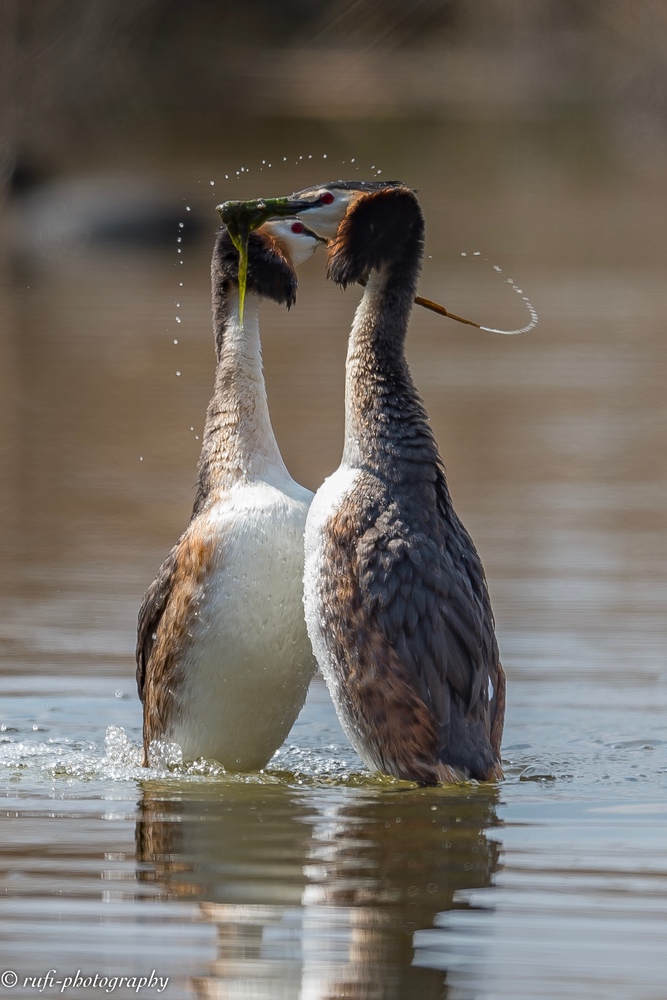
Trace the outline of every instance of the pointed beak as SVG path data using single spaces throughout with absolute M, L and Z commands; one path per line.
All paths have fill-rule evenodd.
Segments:
M 318 198 L 298 198 L 282 197 L 269 199 L 259 199 L 247 201 L 228 201 L 216 207 L 222 221 L 232 233 L 255 230 L 271 219 L 290 217 L 317 206 L 320 202 Z
M 255 230 L 271 219 L 299 216 L 303 213 L 308 213 L 306 217 L 308 229 L 324 243 L 334 237 L 339 224 L 346 210 L 346 205 L 330 205 L 326 199 L 329 195 L 319 189 L 294 196 L 248 201 L 228 201 L 216 207 L 233 240 L 243 238 L 243 234 Z
M 354 203 L 363 196 L 363 192 L 353 191 L 344 192 L 339 190 L 336 197 L 332 196 L 331 191 L 319 189 L 312 192 L 299 192 L 297 196 L 293 196 L 292 203 L 302 202 L 304 206 L 298 210 L 299 215 L 305 222 L 310 229 L 326 242 L 333 240 L 337 234 L 340 224 Z
M 329 239 L 320 235 L 316 232 L 308 227 L 304 226 L 304 233 L 314 239 L 321 244 L 327 246 L 330 241 Z

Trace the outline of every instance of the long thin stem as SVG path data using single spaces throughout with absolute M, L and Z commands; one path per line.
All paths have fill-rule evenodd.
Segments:
M 239 232 L 233 232 L 230 227 L 229 234 L 231 239 L 239 254 L 238 279 L 239 301 L 239 320 L 241 325 L 243 325 L 244 308 L 247 280 L 248 251 L 249 231 L 246 226 L 241 226 Z
M 464 324 L 472 326 L 478 329 L 482 329 L 481 325 L 475 322 L 452 313 L 443 306 L 433 301 L 418 295 L 414 299 L 415 303 L 438 314 Z

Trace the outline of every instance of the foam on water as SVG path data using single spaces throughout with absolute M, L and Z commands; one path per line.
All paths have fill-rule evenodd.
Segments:
M 259 772 L 240 774 L 227 772 L 218 762 L 202 759 L 184 764 L 179 746 L 165 741 L 156 741 L 151 747 L 149 768 L 142 767 L 143 752 L 140 742 L 131 738 L 122 726 L 111 725 L 106 728 L 103 743 L 63 738 L 34 742 L 13 739 L 6 734 L 0 741 L 0 778 L 21 783 L 73 781 L 132 783 L 159 780 L 278 785 L 289 787 L 359 787 L 378 791 L 417 788 L 415 783 L 400 781 L 365 770 L 351 749 L 337 743 L 314 747 L 291 741 L 278 750 L 267 767 Z M 571 733 L 563 746 L 515 743 L 504 748 L 505 787 L 526 782 L 570 786 L 569 794 L 577 796 L 591 786 L 618 786 L 633 782 L 645 782 L 647 787 L 664 786 L 667 775 L 667 741 L 652 734 L 643 739 L 611 741 L 580 738 Z
M 10 780 L 33 781 L 38 778 L 56 781 L 85 781 L 140 782 L 173 779 L 177 782 L 211 780 L 228 783 L 279 785 L 294 787 L 364 787 L 378 790 L 416 788 L 416 784 L 364 771 L 360 764 L 341 757 L 335 744 L 318 752 L 295 744 L 287 745 L 277 752 L 267 768 L 257 772 L 239 774 L 228 772 L 218 763 L 201 758 L 193 762 L 183 763 L 180 747 L 172 742 L 156 741 L 151 747 L 149 768 L 142 767 L 143 750 L 140 744 L 129 737 L 123 727 L 108 726 L 102 747 L 98 743 L 61 739 L 40 743 L 12 742 L 6 739 L 0 746 L 0 768 Z

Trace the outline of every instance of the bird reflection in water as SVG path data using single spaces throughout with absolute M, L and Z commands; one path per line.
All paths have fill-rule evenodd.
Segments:
M 433 927 L 438 913 L 467 906 L 460 892 L 490 886 L 499 865 L 497 842 L 487 834 L 497 824 L 497 791 L 489 786 L 448 789 L 308 789 L 237 782 L 203 787 L 145 784 L 136 831 L 138 878 L 160 887 L 166 898 L 198 902 L 202 918 L 217 926 L 218 953 L 207 974 L 189 983 L 198 997 L 252 996 L 256 1000 L 326 1000 L 341 996 L 366 1000 L 441 999 L 447 995 L 447 958 L 433 950 L 433 968 L 428 967 L 430 953 L 420 954 L 415 965 L 414 932 Z

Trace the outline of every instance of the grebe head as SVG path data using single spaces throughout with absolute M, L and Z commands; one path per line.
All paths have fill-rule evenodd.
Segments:
M 319 236 L 301 220 L 296 218 L 288 218 L 268 221 L 257 231 L 260 236 L 267 238 L 277 244 L 295 268 L 310 258 L 319 246 L 326 245 L 327 241 Z
M 308 227 L 319 236 L 327 240 L 333 239 L 342 220 L 357 201 L 368 194 L 384 190 L 403 186 L 401 181 L 352 181 L 336 180 L 297 192 L 291 196 L 288 204 L 292 204 L 295 214 L 307 213 L 306 219 Z
M 386 265 L 398 265 L 397 275 L 417 277 L 423 253 L 424 222 L 422 213 L 414 191 L 403 185 L 395 185 L 360 194 L 349 206 L 328 249 L 328 276 L 343 288 L 355 282 L 366 284 L 372 271 L 378 271 Z
M 285 218 L 266 222 L 256 230 L 249 233 L 247 283 L 248 291 L 258 296 L 271 299 L 290 308 L 295 302 L 298 281 L 295 268 L 307 260 L 324 241 L 307 228 L 301 220 L 294 218 Z M 219 230 L 213 257 L 213 274 L 225 283 L 238 285 L 239 254 L 227 229 L 223 227 Z

